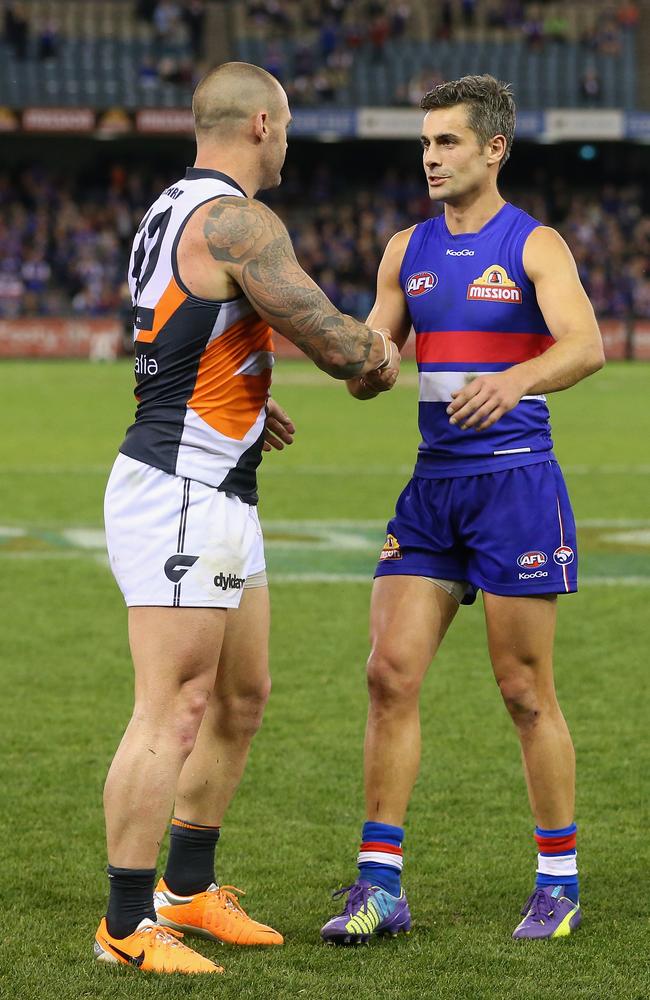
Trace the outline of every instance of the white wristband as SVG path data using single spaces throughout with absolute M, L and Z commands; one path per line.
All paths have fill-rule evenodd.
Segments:
M 390 363 L 390 356 L 391 358 L 390 348 L 387 337 L 383 332 L 376 330 L 375 332 L 381 337 L 384 345 L 384 358 L 381 363 L 377 366 L 376 370 L 381 371 L 388 367 Z

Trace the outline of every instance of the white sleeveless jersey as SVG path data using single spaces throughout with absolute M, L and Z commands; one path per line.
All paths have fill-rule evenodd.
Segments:
M 133 301 L 137 414 L 120 448 L 121 453 L 168 473 L 207 484 L 236 495 L 249 503 L 257 503 L 256 469 L 261 460 L 266 407 L 274 358 L 271 329 L 254 311 L 245 296 L 222 302 L 196 298 L 181 281 L 176 254 L 182 232 L 192 214 L 203 204 L 223 195 L 245 197 L 245 193 L 231 178 L 215 170 L 188 168 L 184 179 L 167 188 L 147 212 L 136 233 L 129 265 L 129 285 Z

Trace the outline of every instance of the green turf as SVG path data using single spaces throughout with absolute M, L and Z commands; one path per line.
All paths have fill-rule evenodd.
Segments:
M 560 603 L 557 686 L 576 741 L 579 771 L 578 812 L 585 923 L 578 936 L 542 946 L 514 945 L 508 938 L 528 889 L 535 855 L 516 740 L 490 677 L 480 606 L 462 611 L 427 680 L 423 697 L 424 759 L 406 827 L 407 886 L 414 916 L 412 937 L 351 952 L 324 948 L 318 944 L 318 928 L 333 911 L 327 892 L 353 876 L 359 824 L 363 818 L 361 773 L 368 582 L 344 582 L 370 573 L 384 520 L 408 474 L 417 442 L 413 369 L 400 389 L 372 404 L 359 404 L 306 365 L 279 363 L 275 391 L 300 426 L 294 448 L 264 460 L 261 513 L 267 529 L 273 598 L 273 697 L 219 845 L 219 876 L 247 889 L 250 912 L 284 930 L 288 944 L 269 954 L 201 944 L 203 952 L 224 961 L 228 973 L 217 980 L 163 979 L 97 967 L 91 958 L 92 937 L 106 897 L 101 792 L 104 775 L 130 709 L 131 683 L 122 601 L 92 536 L 65 535 L 66 528 L 101 528 L 101 496 L 108 467 L 131 414 L 129 366 L 74 363 L 11 363 L 2 366 L 3 401 L 12 423 L 1 444 L 5 473 L 0 481 L 0 598 L 4 614 L 0 645 L 4 684 L 0 780 L 2 789 L 0 995 L 43 1000 L 144 997 L 338 998 L 344 992 L 362 1000 L 433 996 L 451 1000 L 649 999 L 650 993 L 647 819 L 650 746 L 647 736 L 648 481 L 648 367 L 613 365 L 579 387 L 551 399 L 555 436 L 582 529 L 584 589 Z M 310 583 L 300 575 L 316 571 L 326 582 Z

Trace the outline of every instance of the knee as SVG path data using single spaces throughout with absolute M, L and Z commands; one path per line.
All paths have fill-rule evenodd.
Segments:
M 163 737 L 165 742 L 173 744 L 175 750 L 185 757 L 189 755 L 194 746 L 198 732 L 208 704 L 210 693 L 207 685 L 203 685 L 194 681 L 181 683 L 175 693 L 168 692 L 162 705 L 158 699 L 155 703 L 137 702 L 134 713 L 134 719 L 143 724 L 150 732 L 152 739 Z
M 372 650 L 367 666 L 367 677 L 370 700 L 374 705 L 387 706 L 403 703 L 411 703 L 418 700 L 421 683 L 420 677 L 414 674 L 407 659 L 394 648 L 377 646 Z
M 518 729 L 523 732 L 528 732 L 535 728 L 541 718 L 542 710 L 542 704 L 533 677 L 529 677 L 524 674 L 505 674 L 497 682 L 505 705 L 513 721 Z
M 221 732 L 226 732 L 233 737 L 249 740 L 253 738 L 261 727 L 264 713 L 271 692 L 271 682 L 269 677 L 237 692 L 233 692 L 223 695 L 215 694 L 218 725 Z
M 172 721 L 172 729 L 178 741 L 181 751 L 188 756 L 194 746 L 199 729 L 207 708 L 210 695 L 209 689 L 203 689 L 193 684 L 187 684 L 182 687 L 177 700 L 177 707 L 175 713 L 175 717 Z

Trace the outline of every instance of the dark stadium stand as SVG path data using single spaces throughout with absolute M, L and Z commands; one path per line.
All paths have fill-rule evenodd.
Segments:
M 154 4 L 137 3 L 132 0 L 107 0 L 101 3 L 65 0 L 53 3 L 45 0 L 6 4 L 4 33 L 0 48 L 0 102 L 15 108 L 33 105 L 58 106 L 187 107 L 199 67 L 200 29 L 204 14 L 203 0 L 178 3 L 167 0 Z M 16 16 L 25 26 L 16 25 Z
M 320 102 L 373 106 L 419 103 L 421 93 L 439 79 L 452 79 L 468 73 L 487 72 L 513 83 L 522 108 L 601 106 L 631 108 L 635 105 L 636 48 L 633 13 L 627 3 L 615 10 L 609 2 L 524 4 L 509 1 L 431 4 L 422 2 L 395 4 L 358 2 L 342 4 L 334 0 L 320 4 L 324 11 L 316 18 L 313 4 L 265 2 L 234 3 L 232 9 L 239 58 L 261 64 L 283 80 L 294 103 L 314 104 Z
M 0 44 L 0 103 L 18 109 L 29 105 L 113 107 L 187 107 L 193 83 L 208 66 L 232 56 L 264 66 L 285 84 L 293 104 L 367 106 L 418 104 L 421 93 L 437 80 L 475 72 L 487 72 L 513 82 L 521 108 L 570 107 L 635 107 L 637 56 L 636 9 L 634 3 L 621 3 L 615 8 L 608 2 L 524 3 L 514 0 L 451 0 L 433 4 L 420 0 L 395 4 L 382 0 L 309 0 L 256 0 L 208 3 L 203 0 L 113 0 L 30 0 L 5 4 L 3 40 Z
M 266 197 L 288 224 L 302 263 L 340 308 L 363 318 L 372 304 L 377 264 L 392 233 L 426 217 L 430 209 L 411 149 L 414 135 L 408 111 L 435 82 L 473 72 L 490 72 L 513 83 L 519 109 L 518 137 L 545 143 L 650 140 L 650 67 L 641 57 L 650 27 L 647 6 L 604 0 L 529 3 L 518 0 L 401 0 L 23 0 L 7 0 L 0 16 L 0 131 L 6 135 L 5 173 L 0 175 L 0 320 L 129 316 L 124 273 L 132 234 L 150 201 L 192 157 L 190 102 L 194 82 L 211 65 L 237 57 L 263 65 L 282 81 L 297 112 L 283 186 Z M 627 146 L 628 171 L 590 144 L 567 155 L 575 164 L 567 176 L 557 147 L 535 145 L 507 170 L 516 202 L 562 231 L 574 251 L 584 283 L 600 316 L 623 322 L 650 319 L 650 202 L 633 180 L 647 173 L 648 158 L 641 145 Z M 324 134 L 326 139 L 357 140 L 355 147 L 313 145 Z M 51 132 L 71 136 L 65 153 Z M 172 137 L 159 160 L 156 151 L 164 133 Z M 94 137 L 123 139 L 100 147 Z M 342 155 L 351 169 L 335 167 Z M 384 161 L 397 168 L 380 173 Z M 370 176 L 362 164 L 371 158 Z

